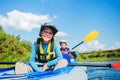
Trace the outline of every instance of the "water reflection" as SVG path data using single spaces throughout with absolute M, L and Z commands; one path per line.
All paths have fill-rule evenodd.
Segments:
M 87 80 L 120 80 L 120 71 L 117 70 L 113 68 L 105 67 L 88 67 L 88 77 L 89 79 Z M 107 63 L 111 63 L 109 62 L 107 62 Z M 105 62 L 105 63 L 106 63 L 106 62 Z

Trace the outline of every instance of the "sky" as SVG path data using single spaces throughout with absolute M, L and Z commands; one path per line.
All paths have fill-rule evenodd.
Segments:
M 39 31 L 42 24 L 47 23 L 51 23 L 56 26 L 56 28 L 60 31 L 55 35 L 57 42 L 57 44 L 60 48 L 59 44 L 59 40 L 66 40 L 68 44 L 67 46 L 70 48 L 74 47 L 76 45 L 82 41 L 88 33 L 94 30 L 98 30 L 99 35 L 96 39 L 90 42 L 81 44 L 81 45 L 74 49 L 75 50 L 80 52 L 98 50 L 103 50 L 120 48 L 120 36 L 119 38 L 120 30 L 120 0 L 0 0 L 0 24 L 3 28 L 6 33 L 9 34 L 17 36 L 20 35 L 21 40 L 25 40 L 30 41 L 33 43 L 39 36 Z

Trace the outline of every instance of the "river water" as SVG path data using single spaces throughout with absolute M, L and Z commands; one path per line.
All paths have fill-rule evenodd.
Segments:
M 113 68 L 105 67 L 88 67 L 88 73 L 87 71 L 88 75 L 88 80 L 120 80 L 120 71 Z M 113 62 L 105 62 L 105 64 L 111 63 Z

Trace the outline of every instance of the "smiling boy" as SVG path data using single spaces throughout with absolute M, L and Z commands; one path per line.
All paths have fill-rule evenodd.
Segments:
M 16 64 L 15 73 L 18 74 L 30 72 L 37 71 L 37 72 L 41 71 L 42 72 L 48 70 L 55 70 L 59 68 L 67 66 L 68 63 L 67 62 L 64 58 L 63 60 L 61 53 L 60 53 L 58 48 L 56 44 L 56 42 L 54 38 L 55 35 L 58 31 L 55 26 L 47 23 L 46 22 L 43 26 L 42 24 L 39 34 L 40 38 L 37 38 L 37 41 L 35 41 L 32 47 L 32 51 L 30 57 L 29 64 L 27 65 L 25 65 L 26 64 L 24 62 L 20 61 L 19 60 Z M 36 65 L 36 59 L 39 63 L 43 64 L 43 66 L 41 68 Z M 22 66 L 23 65 L 24 65 L 27 67 L 25 68 L 29 71 L 21 71 L 23 70 Z M 21 65 L 18 64 L 23 64 Z

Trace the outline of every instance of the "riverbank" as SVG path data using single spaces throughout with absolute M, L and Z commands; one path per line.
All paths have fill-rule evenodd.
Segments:
M 99 61 L 100 62 L 111 61 L 115 61 L 120 60 L 120 49 L 115 49 L 113 50 L 109 50 L 101 51 L 97 51 L 87 52 L 81 53 L 76 51 L 77 55 L 77 61 L 80 62 L 94 62 Z

